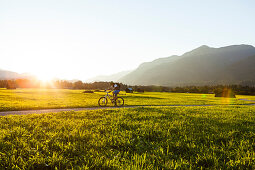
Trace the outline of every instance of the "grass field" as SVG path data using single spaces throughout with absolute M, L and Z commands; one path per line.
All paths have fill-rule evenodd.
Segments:
M 0 111 L 15 110 L 41 109 L 46 108 L 62 108 L 85 107 L 93 107 L 98 106 L 98 99 L 105 94 L 104 92 L 88 93 L 83 93 L 82 94 L 83 90 L 52 89 L 22 89 L 12 90 L 0 89 Z M 240 98 L 247 98 L 251 100 L 254 99 L 255 101 L 255 96 L 237 96 L 237 99 L 230 99 L 216 98 L 215 99 L 214 94 L 200 94 L 178 93 L 165 93 L 153 92 L 126 94 L 125 92 L 121 92 L 119 95 L 125 99 L 125 105 L 205 105 L 226 104 L 224 105 L 233 104 L 239 104 L 252 103 L 248 101 L 243 101 L 237 100 Z
M 212 94 L 168 93 L 153 92 L 126 94 L 122 91 L 120 96 L 125 99 L 125 105 L 214 105 L 205 107 L 201 106 L 191 107 L 144 107 L 124 109 L 113 109 L 89 111 L 51 113 L 43 114 L 34 114 L 18 116 L 0 116 L 0 169 L 199 169 L 203 168 L 214 169 L 255 169 L 255 106 L 246 106 L 241 104 L 254 103 L 255 96 L 239 96 L 235 99 L 217 98 Z M 85 93 L 81 90 L 39 89 L 22 89 L 12 90 L 0 89 L 0 111 L 55 108 L 92 107 L 98 106 L 98 100 L 105 92 Z M 246 99 L 251 101 L 238 100 Z
M 69 112 L 24 115 L 20 116 L 6 116 L 0 117 L 0 169 L 103 169 L 198 169 L 202 168 L 215 169 L 255 169 L 255 106 L 210 106 L 208 107 L 154 107 L 91 111 Z

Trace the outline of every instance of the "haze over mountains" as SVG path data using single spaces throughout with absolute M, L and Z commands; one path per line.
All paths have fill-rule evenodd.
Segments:
M 151 62 L 144 63 L 140 65 L 137 69 L 125 76 L 118 80 L 121 82 L 132 85 L 160 85 L 167 86 L 190 85 L 228 84 L 236 84 L 242 81 L 246 81 L 255 80 L 255 47 L 248 45 L 236 45 L 218 48 L 209 47 L 205 45 L 184 54 L 180 56 L 172 56 L 164 58 L 160 58 Z
M 103 75 L 94 77 L 86 80 L 86 82 L 90 82 L 103 81 L 112 81 L 116 82 L 114 81 L 119 81 L 119 79 L 125 76 L 131 72 L 132 71 L 124 71 L 110 75 Z
M 21 74 L 14 72 L 0 69 L 0 80 L 4 80 L 8 79 L 9 80 L 16 79 L 29 78 L 27 79 L 33 78 L 35 77 L 27 73 Z

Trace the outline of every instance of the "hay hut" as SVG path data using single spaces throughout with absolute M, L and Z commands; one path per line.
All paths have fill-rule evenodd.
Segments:
M 126 93 L 133 93 L 133 89 L 131 88 L 127 88 L 125 89 Z

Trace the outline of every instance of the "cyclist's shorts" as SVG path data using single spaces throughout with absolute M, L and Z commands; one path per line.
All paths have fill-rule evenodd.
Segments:
M 119 90 L 114 90 L 113 93 L 115 94 L 117 94 L 121 91 Z

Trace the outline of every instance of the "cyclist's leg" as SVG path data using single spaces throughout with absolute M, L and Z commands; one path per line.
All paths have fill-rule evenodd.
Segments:
M 121 90 L 114 90 L 113 93 L 114 100 L 118 99 L 117 98 L 117 96 L 120 91 Z
M 117 95 L 119 94 L 120 90 L 115 90 L 115 99 L 117 99 Z
M 113 93 L 113 98 L 115 101 L 116 97 L 116 90 L 114 90 Z

